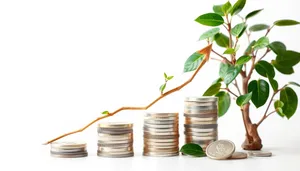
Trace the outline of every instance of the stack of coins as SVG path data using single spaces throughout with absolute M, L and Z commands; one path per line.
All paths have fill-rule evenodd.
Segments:
M 212 142 L 218 140 L 218 135 L 217 126 L 218 128 L 217 120 L 218 116 L 217 97 L 186 97 L 185 100 L 184 112 L 185 120 L 185 125 L 184 123 L 185 131 L 184 130 L 185 138 L 185 143 L 194 143 L 198 144 L 205 150 L 208 145 Z
M 133 124 L 131 123 L 100 123 L 98 126 L 98 148 L 97 155 L 103 157 L 111 157 L 116 158 L 127 157 L 131 157 L 134 155 L 133 146 Z
M 145 114 L 144 123 L 144 150 L 143 155 L 148 156 L 164 157 L 171 156 L 175 156 L 179 155 L 179 146 L 178 148 L 179 143 L 178 120 L 178 113 L 147 113 Z
M 50 152 L 51 156 L 61 158 L 75 158 L 84 157 L 88 156 L 88 154 L 86 150 L 86 143 L 72 142 L 54 142 L 52 143 L 51 144 L 51 150 Z

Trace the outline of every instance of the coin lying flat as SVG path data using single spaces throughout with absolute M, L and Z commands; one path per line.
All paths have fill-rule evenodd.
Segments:
M 201 129 L 210 128 L 217 128 L 218 126 L 218 124 L 208 124 L 204 125 L 196 124 L 184 124 L 184 127 L 187 128 L 203 128 Z
M 233 154 L 235 150 L 235 146 L 234 143 L 228 140 L 220 140 L 213 142 L 208 145 L 206 149 L 206 154 L 209 158 L 219 160 L 225 159 L 229 158 Z
M 212 112 L 210 113 L 205 114 L 201 114 L 195 113 L 197 114 L 189 113 L 184 113 L 184 116 L 187 117 L 193 117 L 202 118 L 206 118 L 217 117 L 218 116 L 217 112 Z
M 113 122 L 109 122 L 107 123 L 100 123 L 99 122 L 98 127 L 103 128 L 109 128 L 113 129 L 118 128 L 132 128 L 133 126 L 133 124 L 131 123 Z
M 218 112 L 217 109 L 209 110 L 200 110 L 202 111 L 198 110 L 188 109 L 184 109 L 184 113 L 186 114 L 195 115 L 205 115 L 216 114 Z
M 86 157 L 88 154 L 86 150 L 86 143 L 80 142 L 53 142 L 55 143 L 51 143 L 50 155 L 53 157 L 64 158 L 71 158 Z
M 205 96 L 203 97 L 187 97 L 185 98 L 185 102 L 206 102 L 204 103 L 209 102 L 215 102 L 219 99 L 216 97 Z
M 200 137 L 213 136 L 217 136 L 217 134 L 218 136 L 217 131 L 205 132 L 199 132 L 201 133 L 197 132 L 188 132 L 184 131 L 184 134 L 187 136 L 195 136 Z
M 86 157 L 89 155 L 87 153 L 81 154 L 70 155 L 68 154 L 69 155 L 63 154 L 55 154 L 51 153 L 52 158 L 53 157 L 62 158 L 75 158 Z
M 134 155 L 134 153 L 121 154 L 117 154 L 103 153 L 99 152 L 98 151 L 97 156 L 102 157 L 117 158 L 118 158 L 133 157 Z
M 178 113 L 147 113 L 146 112 L 145 117 L 169 117 L 167 118 L 172 117 L 178 117 Z
M 271 157 L 272 155 L 272 153 L 271 152 L 263 151 L 250 151 L 248 152 L 249 156 L 258 157 Z
M 185 132 L 189 132 L 202 133 L 215 132 L 219 129 L 215 128 L 185 128 Z
M 51 143 L 51 148 L 61 148 L 65 149 L 80 148 L 84 148 L 86 147 L 86 143 L 80 142 L 55 142 Z
M 248 157 L 247 153 L 243 152 L 234 152 L 230 158 L 228 159 L 246 159 Z
M 204 118 L 194 117 L 185 117 L 185 121 L 192 122 L 200 122 L 213 121 L 217 121 L 217 117 Z
M 177 146 L 178 146 L 179 142 L 180 141 L 168 142 L 152 142 L 144 141 L 144 145 L 147 146 L 151 146 L 162 147 Z
M 164 152 L 160 153 L 162 152 L 143 152 L 144 157 L 145 156 L 160 157 L 167 157 L 178 156 L 179 154 L 179 152 L 168 153 Z

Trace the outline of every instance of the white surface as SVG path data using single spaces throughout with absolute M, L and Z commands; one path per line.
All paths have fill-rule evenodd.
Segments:
M 159 95 L 158 88 L 163 81 L 163 72 L 176 76 L 168 85 L 167 89 L 175 86 L 189 78 L 190 74 L 182 74 L 183 65 L 187 57 L 204 46 L 206 42 L 197 42 L 198 36 L 209 28 L 192 21 L 201 14 L 211 11 L 212 5 L 226 2 L 221 0 L 209 1 L 196 0 L 190 1 L 159 0 L 145 1 L 136 0 L 84 1 L 66 1 L 62 0 L 42 1 L 37 0 L 19 1 L 0 1 L 0 91 L 1 161 L 0 170 L 140 170 L 202 170 L 206 169 L 239 170 L 300 170 L 300 134 L 298 133 L 300 116 L 299 111 L 288 121 L 275 115 L 270 117 L 259 129 L 265 149 L 273 152 L 275 156 L 268 158 L 252 158 L 247 160 L 229 161 L 216 161 L 205 158 L 176 157 L 172 158 L 150 158 L 141 156 L 142 146 L 142 133 L 143 111 L 130 111 L 122 112 L 104 121 L 124 121 L 135 122 L 135 158 L 119 159 L 99 158 L 95 156 L 97 138 L 95 125 L 80 134 L 68 137 L 63 140 L 83 140 L 88 142 L 90 157 L 83 159 L 54 159 L 49 156 L 49 146 L 41 146 L 42 143 L 63 133 L 82 127 L 91 120 L 98 117 L 103 110 L 112 111 L 124 105 L 140 106 L 148 103 Z M 218 62 L 210 61 L 201 71 L 193 82 L 181 91 L 161 101 L 149 110 L 154 111 L 181 111 L 180 125 L 182 130 L 183 119 L 182 110 L 184 96 L 193 95 L 201 95 L 218 74 Z M 300 20 L 299 1 L 293 0 L 276 1 L 262 0 L 251 0 L 241 14 L 244 15 L 255 9 L 266 8 L 263 12 L 249 21 L 249 25 L 256 23 L 271 23 L 278 19 L 288 18 Z M 225 116 L 219 119 L 219 139 L 231 139 L 239 147 L 245 137 L 240 113 L 233 101 L 230 110 Z M 270 41 L 280 40 L 284 42 L 288 48 L 299 51 L 299 26 L 273 29 L 270 35 Z M 294 76 L 275 75 L 281 85 L 291 80 L 300 82 L 299 75 L 300 69 L 297 65 Z M 262 116 L 264 108 L 258 110 L 252 109 L 252 117 L 255 122 Z M 257 38 L 264 33 L 255 33 L 253 38 Z M 275 56 L 270 54 L 266 60 L 271 60 Z M 255 73 L 254 78 L 260 77 Z M 299 89 L 295 88 L 299 96 Z

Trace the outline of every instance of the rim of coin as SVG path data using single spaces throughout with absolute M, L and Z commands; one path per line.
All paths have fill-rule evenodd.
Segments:
M 213 117 L 202 118 L 196 117 L 185 117 L 185 121 L 190 121 L 195 122 L 193 121 L 198 122 L 213 121 L 217 121 L 218 120 L 217 116 Z
M 217 97 L 205 96 L 199 97 L 195 96 L 191 96 L 189 97 L 185 97 L 185 100 L 183 101 L 189 102 L 193 101 L 198 102 L 214 102 L 218 100 L 218 99 Z
M 228 140 L 218 140 L 213 142 L 212 142 L 207 146 L 206 150 L 206 154 L 209 158 L 219 160 L 226 159 L 230 157 L 235 151 L 235 146 L 233 142 Z
M 196 124 L 184 124 L 184 127 L 187 128 L 203 128 L 201 129 L 210 128 L 217 128 L 218 126 L 218 124 L 208 124 L 204 125 Z
M 55 149 L 62 148 L 66 149 L 71 148 L 82 148 L 86 147 L 86 143 L 85 142 L 75 141 L 58 141 L 56 142 L 52 142 L 51 144 L 51 148 L 57 148 Z
M 121 122 L 102 122 L 104 123 L 100 123 L 99 122 L 98 127 L 103 128 L 131 128 L 133 127 L 133 123 Z
M 244 159 L 248 158 L 248 157 L 247 153 L 243 152 L 234 152 L 230 158 L 228 159 Z
M 207 136 L 217 136 L 218 134 L 218 132 L 217 131 L 207 132 L 199 132 L 201 133 L 197 132 L 190 132 L 184 131 L 184 134 L 187 136 L 196 136 L 200 137 Z
M 187 117 L 193 117 L 202 118 L 206 118 L 217 117 L 218 116 L 217 112 L 212 112 L 214 113 L 200 114 L 190 114 L 184 113 L 184 116 Z
M 177 124 L 178 122 L 178 120 L 144 120 L 144 123 L 149 124 L 161 125 L 170 124 Z
M 166 152 L 161 153 L 153 152 L 143 152 L 144 157 L 145 156 L 154 157 L 169 157 L 178 156 L 179 154 L 179 152 L 169 153 L 164 153 Z
M 179 152 L 179 147 L 169 148 L 156 148 L 144 147 L 144 152 Z
M 150 124 L 144 123 L 144 127 L 151 128 L 156 128 L 158 129 L 162 128 L 160 129 L 169 128 L 176 128 L 180 125 L 178 123 L 172 124 L 159 125 L 157 124 Z
M 178 127 L 168 128 L 155 128 L 143 127 L 144 131 L 153 132 L 178 132 L 179 128 Z
M 148 117 L 178 117 L 179 113 L 177 112 L 164 112 L 160 113 L 152 112 L 148 112 L 143 116 Z
M 193 106 L 213 106 L 217 105 L 217 101 L 213 102 L 203 102 L 189 101 L 185 101 L 184 104 L 184 106 L 190 107 Z
M 144 133 L 144 135 L 153 136 L 151 135 L 158 136 L 162 136 L 175 135 L 179 135 L 179 133 L 175 131 L 167 132 L 158 132 L 154 131 L 156 132 L 152 131 L 153 132 L 147 131 L 143 131 Z
M 154 135 L 144 134 L 143 137 L 149 139 L 178 139 L 179 138 L 179 134 L 175 135 Z
M 69 155 L 63 154 L 49 154 L 53 157 L 60 158 L 76 158 L 87 157 L 88 155 L 88 153 L 84 153 L 86 154 L 77 154 L 73 155 L 69 154 L 71 155 L 67 154 Z
M 71 153 L 82 152 L 87 150 L 86 147 L 82 147 L 84 148 L 66 148 L 68 149 L 60 148 L 52 148 L 51 147 L 50 152 L 56 152 Z
M 129 139 L 125 140 L 105 140 L 101 141 L 103 140 L 98 140 L 98 144 L 119 144 L 132 143 L 133 141 L 133 139 Z
M 145 141 L 148 142 L 152 142 L 163 143 L 166 142 L 164 143 L 175 142 L 179 142 L 179 139 L 178 138 L 174 139 L 149 139 L 144 137 L 144 143 Z
M 218 122 L 216 121 L 200 121 L 202 122 L 196 121 L 187 121 L 186 119 L 185 124 L 190 124 L 188 125 L 193 124 L 205 125 L 210 124 L 218 124 Z
M 117 148 L 125 147 L 129 147 L 133 146 L 133 142 L 128 143 L 116 144 L 99 144 L 99 142 L 97 143 L 98 147 L 119 147 Z
M 186 114 L 195 115 L 204 115 L 217 114 L 218 110 L 217 112 L 217 109 L 213 110 L 204 110 L 202 111 L 198 110 L 184 109 L 184 113 Z
M 199 112 L 203 111 L 207 111 L 216 110 L 218 109 L 217 105 L 213 106 L 184 106 L 184 109 L 186 110 L 190 110 L 201 111 Z
M 210 136 L 204 137 L 190 136 L 186 136 L 185 139 L 187 140 L 196 141 L 200 141 L 211 140 L 215 141 L 219 138 L 216 136 Z
M 144 146 L 151 146 L 162 147 L 160 148 L 164 147 L 173 146 L 178 146 L 179 145 L 179 141 L 175 142 L 154 142 L 144 141 Z
M 122 148 L 118 147 L 98 147 L 98 151 L 103 152 L 108 152 L 106 153 L 115 152 L 122 152 L 133 151 L 133 147 L 131 146 L 127 147 L 120 147 Z
M 272 152 L 266 151 L 250 151 L 248 152 L 249 156 L 258 157 L 271 157 L 272 156 Z
M 130 152 L 132 153 L 117 155 L 113 154 L 113 155 L 105 153 L 97 153 L 97 156 L 100 157 L 116 158 L 134 157 L 132 156 L 134 156 L 134 152 Z

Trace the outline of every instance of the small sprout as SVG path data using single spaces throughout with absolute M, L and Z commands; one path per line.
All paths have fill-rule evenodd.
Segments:
M 109 111 L 103 111 L 102 114 L 109 114 Z
M 175 76 L 168 76 L 166 79 L 169 81 L 170 80 Z
M 164 78 L 167 79 L 167 77 L 168 77 L 166 73 L 164 73 Z
M 166 83 L 164 84 L 162 84 L 159 89 L 160 89 L 161 94 L 163 94 L 164 91 L 166 87 Z

